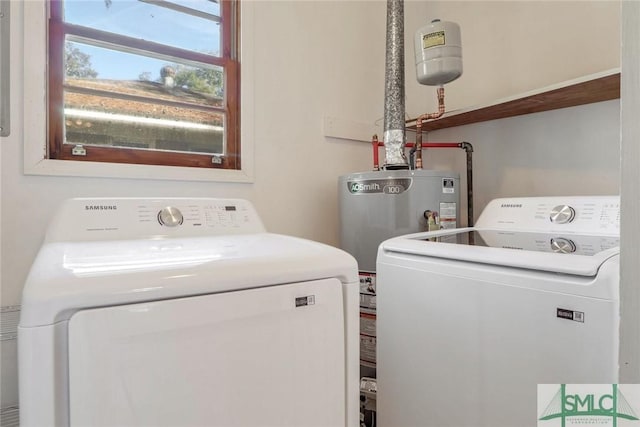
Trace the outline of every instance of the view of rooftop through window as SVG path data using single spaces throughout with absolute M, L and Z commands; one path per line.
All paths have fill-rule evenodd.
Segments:
M 61 50 L 61 83 L 63 88 L 64 126 L 63 145 L 84 146 L 74 152 L 84 156 L 90 146 L 208 154 L 225 156 L 228 117 L 226 92 L 229 58 L 224 55 L 224 25 L 221 4 L 216 0 L 52 0 L 51 34 Z

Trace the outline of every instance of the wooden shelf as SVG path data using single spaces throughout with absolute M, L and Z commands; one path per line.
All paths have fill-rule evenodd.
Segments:
M 423 122 L 422 127 L 423 131 L 430 131 L 464 125 L 510 117 L 581 105 L 620 98 L 620 69 L 615 69 L 574 80 L 498 101 L 489 105 L 454 111 L 447 113 L 442 117 L 431 121 Z M 415 119 L 408 122 L 408 129 L 415 130 Z

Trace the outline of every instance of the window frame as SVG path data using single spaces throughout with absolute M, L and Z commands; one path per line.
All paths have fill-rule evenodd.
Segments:
M 48 121 L 48 135 L 47 158 L 53 160 L 124 164 L 234 170 L 241 170 L 240 117 L 240 86 L 239 41 L 240 28 L 239 21 L 239 0 L 220 0 L 221 46 L 222 50 L 220 58 L 196 52 L 135 39 L 129 37 L 67 23 L 63 21 L 63 0 L 46 0 L 49 9 L 48 30 Z M 225 89 L 224 108 L 218 110 L 225 115 L 224 155 L 220 156 L 210 154 L 117 147 L 85 146 L 86 155 L 80 156 L 72 154 L 74 144 L 64 144 L 64 111 L 63 107 L 64 85 L 64 68 L 63 58 L 66 34 L 79 39 L 99 40 L 108 43 L 124 45 L 133 50 L 146 50 L 163 56 L 174 57 L 224 67 L 224 85 Z

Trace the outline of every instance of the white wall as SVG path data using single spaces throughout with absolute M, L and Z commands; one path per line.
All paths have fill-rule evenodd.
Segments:
M 463 75 L 457 80 L 445 86 L 447 111 L 478 105 L 619 66 L 620 62 L 620 3 L 616 1 L 534 1 L 428 1 L 410 2 L 410 6 L 416 10 L 410 20 L 427 23 L 436 18 L 457 22 L 461 27 L 463 50 Z M 438 110 L 432 88 L 424 87 L 413 96 L 424 96 L 430 111 Z M 417 23 L 411 32 L 420 27 Z
M 406 18 L 407 64 L 413 64 L 413 31 L 435 18 L 457 22 L 461 26 L 464 73 L 459 79 L 445 86 L 447 111 L 488 104 L 498 100 L 620 66 L 620 3 L 616 1 L 411 1 L 408 6 L 416 10 Z M 619 194 L 620 140 L 619 100 L 583 106 L 434 131 L 427 136 L 426 141 L 468 141 L 474 145 L 474 208 L 476 219 L 488 201 L 496 197 L 548 195 Z M 437 103 L 434 88 L 415 84 L 415 72 L 407 66 L 407 109 L 413 118 L 417 115 L 413 110 L 423 107 L 425 112 L 437 111 Z M 465 158 L 462 150 L 436 150 L 426 151 L 426 167 L 457 170 L 464 179 Z
M 476 219 L 488 202 L 496 197 L 521 196 L 606 195 L 619 194 L 620 178 L 620 109 L 618 100 L 498 120 L 436 131 L 429 134 L 428 141 L 467 141 L 473 145 L 474 210 Z M 452 164 L 461 175 L 461 183 L 465 176 L 465 159 L 463 150 L 427 149 L 423 154 L 427 167 L 443 169 Z M 461 212 L 466 212 L 466 202 L 462 200 Z M 466 186 L 461 193 L 466 195 Z
M 622 202 L 621 223 L 622 230 L 621 243 L 621 314 L 620 383 L 640 383 L 640 288 L 638 278 L 640 274 L 640 267 L 638 251 L 638 243 L 640 239 L 640 146 L 640 122 L 638 118 L 640 114 L 640 3 L 633 1 L 624 1 L 622 8 L 623 19 L 622 28 L 623 39 L 622 62 L 622 114 L 621 118 L 622 132 L 622 174 L 621 197 Z
M 24 86 L 21 56 L 14 59 L 12 89 L 16 102 L 12 112 L 12 136 L 2 140 L 1 155 L 2 185 L 2 305 L 19 304 L 22 285 L 39 246 L 52 211 L 67 197 L 98 196 L 179 196 L 244 197 L 253 201 L 270 231 L 290 234 L 334 244 L 338 242 L 336 183 L 339 174 L 371 169 L 370 145 L 323 137 L 322 120 L 325 115 L 363 123 L 373 123 L 383 116 L 385 21 L 386 3 L 381 1 L 255 1 L 254 56 L 253 84 L 254 90 L 255 184 L 235 184 L 144 180 L 27 176 L 22 173 L 23 115 L 21 97 Z M 447 105 L 454 109 L 486 102 L 586 74 L 618 66 L 618 3 L 564 2 L 421 2 L 411 0 L 406 3 L 407 112 L 411 115 L 435 110 L 434 89 L 416 85 L 413 68 L 412 32 L 435 17 L 457 21 L 463 26 L 465 75 L 447 87 Z M 531 193 L 542 194 L 615 192 L 618 185 L 616 163 L 617 102 L 613 102 L 451 129 L 429 136 L 473 142 L 475 149 L 477 207 L 493 196 Z M 455 151 L 427 154 L 427 165 L 463 171 L 463 153 Z M 12 12 L 12 42 L 16 56 L 29 49 L 22 45 L 21 2 L 14 2 Z M 12 377 L 3 381 L 3 408 L 18 399 Z M 8 357 L 2 361 L 11 370 L 16 361 Z M 508 26 L 500 21 L 511 14 Z M 552 29 L 544 28 L 551 19 Z

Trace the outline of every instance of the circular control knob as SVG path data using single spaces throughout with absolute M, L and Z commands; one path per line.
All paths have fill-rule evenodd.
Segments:
M 165 207 L 158 212 L 158 220 L 161 225 L 169 227 L 175 227 L 183 223 L 183 216 L 180 210 L 174 207 Z
M 553 252 L 558 253 L 567 254 L 572 253 L 576 251 L 576 247 L 574 243 L 570 240 L 565 238 L 552 238 L 550 242 L 551 248 Z
M 565 205 L 558 205 L 551 210 L 550 217 L 550 221 L 553 223 L 562 224 L 569 223 L 574 220 L 575 216 L 575 210 L 571 206 Z

